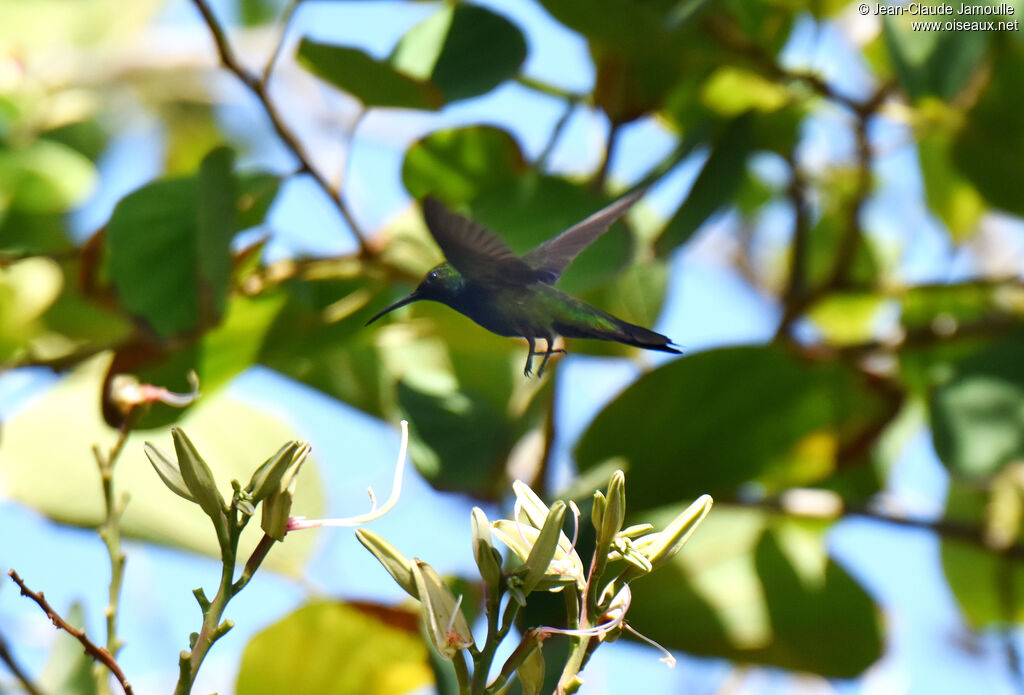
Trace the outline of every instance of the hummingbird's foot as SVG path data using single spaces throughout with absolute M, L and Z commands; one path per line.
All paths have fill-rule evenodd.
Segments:
M 551 349 L 551 342 L 549 341 L 547 350 L 544 354 L 543 360 L 538 370 L 538 378 L 542 377 L 545 368 L 552 354 L 565 354 L 565 349 L 559 349 L 555 350 Z
M 532 358 L 539 353 L 535 351 L 535 340 L 532 338 L 527 338 L 529 348 L 526 362 L 523 373 L 525 377 L 529 378 L 532 373 Z

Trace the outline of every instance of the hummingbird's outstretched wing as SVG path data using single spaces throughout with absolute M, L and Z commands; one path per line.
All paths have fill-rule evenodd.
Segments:
M 537 279 L 548 284 L 554 284 L 579 253 L 607 231 L 611 225 L 645 194 L 645 187 L 614 202 L 558 235 L 541 244 L 523 256 L 522 260 L 539 273 Z
M 424 217 L 429 231 L 443 252 L 447 261 L 468 279 L 495 282 L 530 282 L 538 279 L 538 272 L 526 262 L 515 255 L 505 242 L 484 227 L 450 210 L 436 198 L 428 196 L 422 202 Z

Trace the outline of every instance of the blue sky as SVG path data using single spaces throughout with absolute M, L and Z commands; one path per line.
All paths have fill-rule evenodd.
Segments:
M 837 560 L 865 585 L 887 613 L 887 653 L 861 680 L 836 686 L 844 692 L 882 693 L 1011 692 L 1001 646 L 994 636 L 970 637 L 940 572 L 938 543 L 930 534 L 848 519 L 829 533 L 829 546 Z M 398 173 L 408 143 L 437 127 L 484 122 L 513 130 L 529 156 L 539 152 L 563 108 L 558 101 L 513 84 L 436 114 L 372 113 L 362 122 L 349 162 L 346 195 L 365 229 L 378 229 L 411 204 Z M 367 485 L 386 495 L 398 442 L 396 427 L 372 419 L 265 369 L 254 367 L 233 381 L 229 389 L 284 419 L 313 444 L 322 466 L 332 515 L 345 515 L 365 510 Z M 176 655 L 201 618 L 190 589 L 214 585 L 219 567 L 214 561 L 130 542 L 121 627 L 128 645 L 121 660 L 138 692 L 165 690 L 176 675 Z M 727 215 L 708 222 L 697 240 L 674 255 L 668 295 L 657 327 L 690 353 L 716 346 L 762 342 L 772 337 L 780 312 L 734 272 L 707 241 L 726 234 L 735 220 Z M 249 637 L 314 594 L 399 602 L 403 597 L 346 530 L 323 531 L 304 586 L 263 572 L 230 606 L 237 627 L 215 647 L 203 670 L 197 692 L 231 692 L 239 655 Z M 4 498 L 0 489 L 0 528 L 4 528 L 3 563 L 16 568 L 59 608 L 79 599 L 88 604 L 90 630 L 99 636 L 108 571 L 105 551 L 94 533 L 59 526 Z M 867 208 L 867 227 L 874 238 L 909 242 L 898 272 L 913 281 L 952 279 L 968 269 L 924 206 L 916 155 L 903 125 L 882 121 L 871 129 L 874 143 L 892 143 L 878 163 L 879 192 Z M 442 572 L 472 573 L 467 500 L 438 494 L 412 473 L 397 510 L 371 527 L 409 554 L 421 554 Z M 587 670 L 587 693 L 610 693 L 637 689 L 634 669 L 651 692 L 714 693 L 731 677 L 727 662 L 683 657 L 675 671 L 663 667 L 652 650 L 619 642 L 601 649 Z M 569 355 L 559 367 L 555 481 L 567 480 L 572 471 L 571 447 L 595 413 L 640 373 L 629 361 Z M 289 41 L 307 34 L 385 55 L 404 31 L 434 11 L 435 4 L 375 3 L 310 3 L 300 10 Z M 71 218 L 80 236 L 100 226 L 119 197 L 158 174 L 165 141 L 156 121 L 139 116 L 116 137 L 101 161 L 101 184 L 92 199 Z M 352 237 L 325 198 L 306 180 L 295 180 L 285 188 L 266 225 L 275 237 L 267 253 L 272 258 L 301 254 L 341 254 L 355 249 Z M 525 73 L 572 90 L 589 90 L 595 75 L 585 43 L 550 19 L 535 1 L 483 2 L 522 27 L 531 46 Z M 872 89 L 871 77 L 839 30 L 803 18 L 797 22 L 782 59 L 788 66 L 817 68 L 842 92 L 857 98 Z M 917 427 L 890 473 L 889 491 L 915 512 L 935 515 L 942 507 L 947 481 L 922 425 Z M 275 91 L 289 121 L 327 156 L 317 162 L 331 172 L 340 166 L 337 130 L 353 114 L 351 101 L 315 84 L 316 108 Z M 242 163 L 286 170 L 289 164 L 252 99 L 226 74 L 215 77 L 223 122 L 257 145 Z M 33 670 L 40 668 L 54 633 L 37 609 L 6 585 L 0 592 L 0 623 L 6 636 L 18 635 L 17 652 Z M 673 138 L 652 120 L 631 124 L 612 164 L 612 181 L 624 186 L 641 176 L 673 147 Z M 557 171 L 583 173 L 597 165 L 608 123 L 599 113 L 579 107 L 550 161 Z M 801 155 L 811 161 L 834 162 L 851 158 L 852 141 L 844 113 L 829 107 L 806 123 Z M 49 387 L 55 378 L 42 372 L 27 370 L 0 375 L 0 419 L 6 420 Z M 692 183 L 704 155 L 698 153 L 659 184 L 646 201 L 657 213 L 668 215 Z M 791 674 L 756 668 L 743 676 L 738 692 L 789 692 L 795 683 Z M 160 24 L 185 36 L 206 36 L 189 3 L 171 2 Z M 783 241 L 791 221 L 788 211 L 778 209 L 760 222 Z M 210 50 L 204 39 L 196 53 Z M 772 162 L 762 164 L 770 178 Z

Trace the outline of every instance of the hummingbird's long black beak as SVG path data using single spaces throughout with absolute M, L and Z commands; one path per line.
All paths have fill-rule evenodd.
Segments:
M 402 299 L 392 304 L 379 312 L 367 321 L 364 325 L 368 326 L 382 316 L 396 309 L 418 300 L 421 298 L 415 290 L 413 293 Z

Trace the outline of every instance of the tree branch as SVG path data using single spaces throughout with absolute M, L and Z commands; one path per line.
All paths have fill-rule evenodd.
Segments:
M 16 660 L 8 645 L 6 639 L 0 634 L 0 661 L 3 661 L 28 695 L 42 695 L 41 691 L 35 685 L 24 670 Z
M 365 236 L 339 191 L 333 187 L 322 173 L 314 167 L 311 159 L 296 135 L 287 126 L 269 94 L 269 86 L 267 82 L 272 70 L 272 64 L 276 59 L 276 52 L 264 72 L 264 80 L 249 70 L 238 60 L 223 28 L 214 15 L 206 0 L 193 0 L 212 36 L 222 65 L 236 76 L 259 100 L 277 135 L 299 161 L 301 165 L 301 170 L 308 173 L 329 198 L 337 209 L 356 238 L 363 256 L 371 257 L 375 254 L 368 244 Z
M 43 593 L 30 590 L 15 570 L 11 569 L 7 573 L 19 587 L 22 596 L 27 596 L 37 603 L 51 621 L 55 627 L 66 632 L 78 640 L 83 646 L 87 654 L 97 661 L 105 665 L 120 683 L 126 695 L 132 695 L 133 691 L 119 665 L 108 650 L 98 646 L 89 639 L 83 631 L 73 627 L 62 618 L 50 605 L 45 599 Z
M 732 498 L 726 504 L 780 513 L 799 518 L 835 521 L 845 518 L 855 517 L 864 518 L 896 526 L 933 532 L 944 538 L 965 542 L 976 546 L 983 550 L 1014 560 L 1024 560 L 1024 543 L 1018 543 L 1006 548 L 994 548 L 987 542 L 984 528 L 978 525 L 945 519 L 929 520 L 888 513 L 871 508 L 865 505 L 850 505 L 843 503 L 839 497 L 835 495 L 836 504 L 823 504 L 818 508 L 807 508 L 793 504 L 784 496 L 766 500 L 748 501 Z M 831 494 L 827 491 L 814 491 L 814 493 Z

